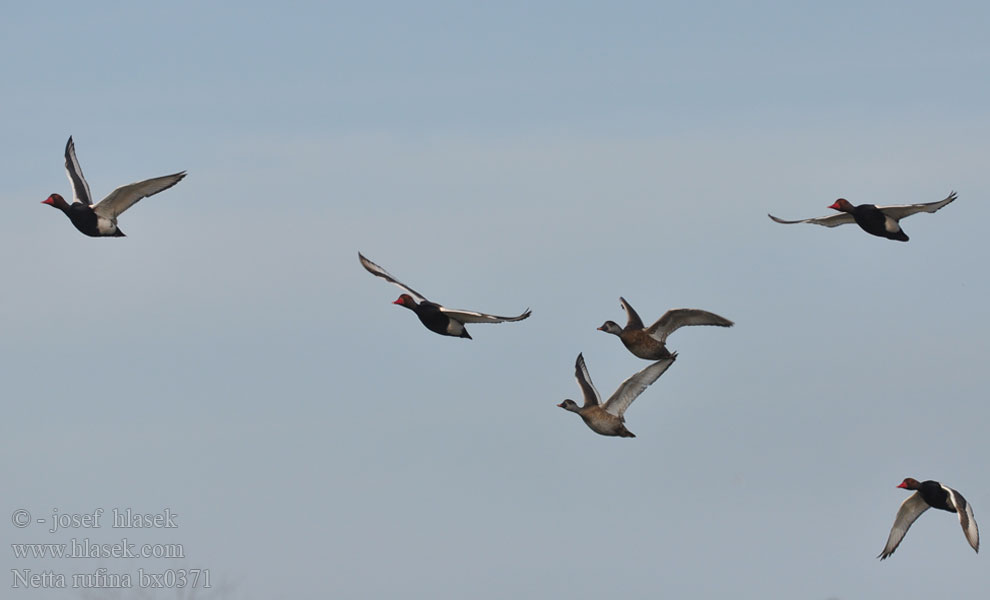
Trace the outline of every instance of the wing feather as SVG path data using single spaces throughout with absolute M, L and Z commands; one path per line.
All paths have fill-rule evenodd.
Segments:
M 362 266 L 368 271 L 374 275 L 380 277 L 404 290 L 416 298 L 417 302 L 427 301 L 426 297 L 399 281 L 391 275 L 383 268 L 365 257 L 359 251 L 359 260 Z
M 645 326 L 638 314 L 624 298 L 620 297 L 620 304 L 627 314 L 627 320 L 626 329 L 641 329 Z
M 951 504 L 956 509 L 963 532 L 971 546 L 977 553 L 979 549 L 979 532 L 971 506 L 959 492 L 947 486 L 940 484 L 942 488 L 948 492 Z
M 117 188 L 92 209 L 98 215 L 114 221 L 118 216 L 143 198 L 151 196 L 173 187 L 186 176 L 186 171 L 124 185 Z
M 647 334 L 663 343 L 671 333 L 684 326 L 694 326 L 703 325 L 729 327 L 735 325 L 732 321 L 714 313 L 698 309 L 679 308 L 668 310 L 665 314 L 646 330 Z
M 600 397 L 598 392 L 592 382 L 583 357 L 583 353 L 579 353 L 575 365 L 575 376 L 583 395 L 584 401 L 583 407 L 596 406 L 600 405 Z
M 72 187 L 74 201 L 80 202 L 87 205 L 92 205 L 91 195 L 88 184 L 83 175 L 81 167 L 77 159 L 73 140 L 70 135 L 65 148 L 65 166 L 68 178 Z
M 511 317 L 492 315 L 473 311 L 469 311 L 457 309 L 452 309 L 440 306 L 440 311 L 457 320 L 463 323 L 496 323 L 518 321 L 528 318 L 531 314 L 531 310 L 527 309 L 521 314 L 517 316 Z
M 921 212 L 934 213 L 955 200 L 957 196 L 956 192 L 952 191 L 945 199 L 937 202 L 916 204 L 902 205 L 878 206 L 877 208 L 886 215 L 896 220 Z
M 603 406 L 604 410 L 618 417 L 622 418 L 626 410 L 631 404 L 646 388 L 652 384 L 666 371 L 676 358 L 676 353 L 672 357 L 655 362 L 625 380 Z
M 919 492 L 915 492 L 903 502 L 899 509 L 893 525 L 890 531 L 887 542 L 883 550 L 878 557 L 882 560 L 890 556 L 896 549 L 901 542 L 910 527 L 916 519 L 930 507 L 924 500 Z
M 848 213 L 839 213 L 837 214 L 799 220 L 784 220 L 769 214 L 768 215 L 772 220 L 778 223 L 787 224 L 810 223 L 820 225 L 827 227 L 834 227 L 845 224 L 854 223 L 855 221 L 852 215 Z

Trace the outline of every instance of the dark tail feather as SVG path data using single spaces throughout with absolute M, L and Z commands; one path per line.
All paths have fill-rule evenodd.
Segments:
M 470 335 L 466 329 L 463 329 L 461 334 L 462 335 L 458 336 L 462 338 L 473 339 Z

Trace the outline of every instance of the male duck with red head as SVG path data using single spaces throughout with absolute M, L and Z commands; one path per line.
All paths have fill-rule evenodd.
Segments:
M 140 200 L 165 190 L 175 185 L 185 177 L 185 171 L 118 187 L 97 204 L 93 205 L 88 184 L 85 179 L 76 156 L 73 139 L 70 135 L 65 148 L 65 168 L 73 190 L 74 201 L 70 204 L 59 194 L 52 194 L 42 203 L 61 210 L 81 233 L 91 237 L 121 237 L 125 235 L 117 226 L 117 217 Z
M 908 216 L 921 212 L 933 213 L 955 200 L 957 196 L 955 192 L 951 192 L 949 196 L 938 202 L 904 205 L 878 206 L 870 204 L 853 205 L 846 199 L 840 198 L 828 207 L 841 212 L 839 214 L 800 220 L 784 220 L 768 214 L 773 221 L 784 224 L 809 223 L 832 227 L 855 222 L 866 232 L 876 236 L 899 241 L 909 241 L 908 237 L 900 227 L 899 221 Z
M 905 500 L 899 509 L 885 546 L 878 558 L 885 559 L 894 552 L 915 520 L 923 513 L 930 508 L 956 513 L 965 536 L 972 548 L 978 552 L 979 546 L 979 534 L 972 507 L 959 492 L 936 481 L 930 480 L 922 482 L 910 477 L 905 479 L 896 487 L 916 491 Z
M 496 323 L 518 321 L 528 318 L 532 312 L 528 309 L 516 317 L 499 316 L 470 311 L 448 308 L 428 300 L 421 294 L 396 279 L 383 268 L 365 257 L 359 251 L 359 262 L 370 273 L 398 286 L 406 292 L 402 294 L 393 303 L 412 310 L 424 326 L 436 333 L 448 336 L 472 339 L 465 327 L 465 323 Z

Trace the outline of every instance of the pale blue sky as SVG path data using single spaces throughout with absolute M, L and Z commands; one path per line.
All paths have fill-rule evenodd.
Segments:
M 0 360 L 6 371 L 2 515 L 23 507 L 37 515 L 118 507 L 179 513 L 177 531 L 127 532 L 134 542 L 183 542 L 187 561 L 104 561 L 116 573 L 176 566 L 209 568 L 229 598 L 765 598 L 971 597 L 985 589 L 983 559 L 968 548 L 954 515 L 933 511 L 918 520 L 893 558 L 876 561 L 904 492 L 893 487 L 905 477 L 942 480 L 969 498 L 979 523 L 990 528 L 990 486 L 986 474 L 988 295 L 983 251 L 990 130 L 990 8 L 981 3 L 501 3 L 436 2 L 222 7 L 183 2 L 157 6 L 50 2 L 9 6 L 0 25 L 5 219 L 0 226 L 6 281 L 0 300 Z M 604 396 L 645 364 L 595 328 L 607 319 L 621 320 L 620 294 L 648 321 L 677 305 L 709 309 L 736 321 L 737 327 L 681 329 L 668 342 L 681 357 L 626 413 L 633 440 L 599 437 L 554 404 L 579 395 L 572 368 L 580 351 Z M 70 133 L 94 197 L 131 181 L 187 169 L 186 180 L 121 216 L 124 239 L 88 239 L 40 201 L 53 192 L 69 195 L 61 154 Z M 392 302 L 399 290 L 360 269 L 358 250 L 435 301 L 504 315 L 534 309 L 524 323 L 470 326 L 473 341 L 435 336 Z M 893 204 L 938 201 L 954 188 L 960 199 L 940 212 L 906 219 L 907 244 L 880 240 L 851 227 L 780 226 L 765 217 L 818 217 L 840 195 L 856 203 Z M 18 530 L 4 517 L 9 542 L 120 541 L 120 530 L 46 532 L 40 525 Z M 1 568 L 80 572 L 101 566 L 93 562 L 15 559 L 3 549 Z M 11 598 L 78 599 L 75 590 L 12 591 Z

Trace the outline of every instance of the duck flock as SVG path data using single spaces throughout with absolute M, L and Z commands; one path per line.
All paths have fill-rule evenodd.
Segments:
M 626 349 L 636 357 L 654 362 L 627 378 L 604 403 L 592 381 L 582 353 L 578 354 L 575 364 L 575 376 L 583 398 L 582 404 L 566 398 L 557 406 L 578 415 L 593 432 L 604 436 L 635 437 L 625 426 L 625 414 L 632 402 L 661 377 L 676 360 L 677 354 L 666 347 L 667 337 L 681 327 L 700 325 L 733 327 L 731 320 L 706 310 L 687 308 L 670 309 L 648 328 L 628 302 L 620 297 L 620 306 L 626 312 L 627 324 L 623 327 L 608 319 L 598 330 L 618 336 Z M 120 186 L 95 205 L 77 157 L 73 140 L 70 135 L 65 148 L 65 168 L 73 191 L 73 202 L 69 205 L 61 195 L 54 193 L 42 202 L 62 211 L 80 232 L 91 237 L 124 237 L 117 221 L 120 215 L 140 200 L 171 188 L 185 177 L 185 171 Z M 967 542 L 978 553 L 979 535 L 972 507 L 958 491 L 934 480 L 920 481 L 907 477 L 896 487 L 914 491 L 900 506 L 885 545 L 878 557 L 882 560 L 894 553 L 915 520 L 930 507 L 956 513 Z M 798 220 L 785 220 L 768 214 L 774 222 L 785 224 L 809 223 L 830 227 L 854 223 L 871 235 L 904 242 L 910 239 L 900 226 L 901 219 L 920 212 L 934 213 L 954 201 L 958 195 L 953 192 L 938 202 L 884 206 L 868 204 L 854 205 L 842 197 L 829 206 L 838 214 Z M 465 324 L 523 321 L 531 316 L 529 308 L 519 315 L 508 317 L 446 307 L 431 301 L 358 252 L 359 263 L 369 272 L 405 290 L 393 303 L 413 311 L 427 329 L 441 335 L 471 339 Z

